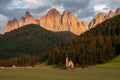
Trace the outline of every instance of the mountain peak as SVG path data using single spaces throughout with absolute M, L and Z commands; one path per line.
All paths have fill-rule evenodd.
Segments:
M 47 16 L 55 15 L 53 16 L 57 15 L 60 15 L 59 11 L 54 8 L 53 8 L 49 10 L 47 14 Z
M 31 15 L 29 11 L 26 11 L 26 13 L 24 25 L 27 25 L 32 23 L 35 24 L 37 23 L 33 16 Z
M 65 11 L 63 11 L 62 16 L 65 15 L 67 15 L 67 12 Z
M 74 33 L 75 34 L 80 35 L 82 33 L 87 29 L 88 29 L 86 25 L 87 24 L 84 24 L 86 28 L 83 28 L 83 26 L 77 18 L 72 12 L 68 12 L 64 11 L 62 15 L 54 8 L 50 9 L 46 15 L 42 17 L 41 17 L 40 21 L 40 25 L 46 29 L 49 30 L 57 32 L 60 31 L 69 31 Z M 80 24 L 82 25 L 79 25 Z
M 115 15 L 116 15 L 120 14 L 120 8 L 116 8 L 118 9 L 116 10 Z
M 68 14 L 69 15 L 71 15 L 72 14 L 73 16 L 73 13 L 69 11 Z
M 110 10 L 107 16 L 107 20 L 108 19 L 114 16 L 114 14 L 112 10 Z
M 30 16 L 31 15 L 29 11 L 26 11 L 26 16 Z
M 105 19 L 105 18 L 104 14 L 100 12 L 100 14 L 99 12 L 97 16 L 95 20 L 94 18 L 91 22 L 90 21 L 89 28 L 93 28 L 94 27 L 98 24 L 104 21 Z
M 99 14 L 98 12 L 97 19 L 105 18 L 104 17 L 104 15 L 101 11 Z
M 96 19 L 97 23 L 95 24 L 103 22 L 105 19 L 105 18 L 104 14 L 100 12 L 99 14 L 98 12 L 98 15 Z
M 16 18 L 13 19 L 15 20 L 8 21 L 8 23 L 7 24 L 4 32 L 10 32 L 12 30 L 17 29 L 19 25 L 18 26 L 18 22 Z
M 56 11 L 58 10 L 56 8 L 51 8 L 53 9 L 48 10 L 53 12 Z
M 24 26 L 25 21 L 25 17 L 22 16 L 22 17 L 19 23 L 19 27 Z
M 109 14 L 112 14 L 114 12 L 111 10 L 110 9 Z
M 87 27 L 86 23 L 81 23 L 78 19 L 72 12 L 68 12 L 64 11 L 62 15 L 61 15 L 57 9 L 53 8 L 49 10 L 47 14 L 41 17 L 40 20 L 36 20 L 30 13 L 29 11 L 26 11 L 26 14 L 24 18 L 23 16 L 19 22 L 19 25 L 16 19 L 11 22 L 12 21 L 8 22 L 9 24 L 9 26 L 6 26 L 6 28 L 5 32 L 9 32 L 13 30 L 29 24 L 38 24 L 44 28 L 48 30 L 55 31 L 53 32 L 64 31 L 69 31 L 74 33 L 75 34 L 79 35 L 88 29 L 88 25 Z
M 17 22 L 17 19 L 15 17 L 13 21 Z
M 98 24 L 99 24 L 107 19 L 111 18 L 116 15 L 120 14 L 120 8 L 117 8 L 117 9 L 114 14 L 112 10 L 109 11 L 108 15 L 104 15 L 103 13 L 99 13 L 96 18 L 97 19 L 93 20 L 89 23 L 89 27 L 92 28 L 96 26 Z
M 75 16 L 72 12 L 68 12 L 68 16 L 73 17 L 77 19 L 77 17 L 75 17 Z
M 26 18 L 22 16 L 21 19 L 25 19 Z

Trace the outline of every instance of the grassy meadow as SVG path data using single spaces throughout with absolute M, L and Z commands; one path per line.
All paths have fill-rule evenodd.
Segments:
M 14 68 L 7 67 L 9 68 L 0 68 L 0 80 L 120 80 L 120 56 L 117 57 L 109 62 L 108 62 L 104 64 L 93 66 L 88 67 L 84 68 L 75 68 L 72 70 L 62 70 L 59 68 L 52 68 L 51 66 L 39 65 L 34 68 L 22 68 L 18 67 Z
M 112 60 L 108 62 L 107 62 L 104 64 L 97 65 L 98 67 L 109 68 L 120 68 L 120 55 L 118 56 Z
M 45 67 L 33 68 L 6 68 L 0 69 L 0 80 L 119 80 L 120 78 L 120 68 L 114 69 L 116 68 L 102 68 L 94 66 L 90 66 L 92 67 L 82 68 L 76 68 L 72 70 L 63 70 L 56 68 Z

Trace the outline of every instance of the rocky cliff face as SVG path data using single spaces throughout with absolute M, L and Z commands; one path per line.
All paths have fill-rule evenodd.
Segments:
M 114 14 L 112 10 L 111 9 L 107 15 L 103 15 L 103 13 L 99 13 L 97 17 L 95 18 L 97 19 L 94 19 L 90 22 L 89 27 L 89 28 L 93 28 L 94 27 L 98 24 L 99 24 L 107 19 L 108 19 L 116 15 L 119 15 L 120 13 L 120 8 L 117 8 L 117 9 Z
M 112 10 L 111 9 L 106 17 L 106 19 L 108 19 L 114 16 L 114 14 Z
M 26 12 L 26 16 L 21 18 L 21 19 L 18 23 L 17 19 L 11 20 L 13 21 L 8 21 L 8 22 L 4 31 L 6 34 L 6 32 L 10 32 L 10 31 L 21 27 L 25 25 L 33 23 L 33 24 L 37 24 L 37 22 L 32 15 L 28 12 Z
M 82 22 L 83 27 L 83 31 L 84 33 L 87 29 L 88 31 L 88 26 L 86 22 L 84 22 L 86 21 Z
M 117 8 L 116 13 L 115 11 L 115 15 L 119 15 L 120 13 L 120 8 Z
M 96 26 L 98 24 L 104 21 L 105 19 L 104 15 L 102 14 L 104 13 L 99 13 L 96 18 L 97 19 L 93 19 L 90 23 L 89 27 L 92 28 Z
M 78 17 L 76 17 L 70 12 L 66 12 L 64 11 L 62 15 L 54 8 L 50 10 L 49 10 L 47 14 L 41 17 L 40 20 L 33 19 L 35 18 L 28 12 L 26 12 L 26 16 L 21 18 L 21 19 L 18 24 L 17 20 L 13 21 L 9 21 L 6 27 L 4 32 L 10 32 L 12 30 L 16 29 L 25 25 L 33 23 L 34 24 L 38 24 L 44 28 L 48 30 L 55 31 L 55 32 L 62 31 L 69 31 L 73 32 L 73 33 L 78 35 L 86 31 L 87 29 L 88 31 L 88 27 L 86 23 L 85 22 L 81 22 L 76 18 Z
M 4 32 L 10 32 L 12 30 L 19 28 L 19 25 L 17 19 L 13 19 L 15 20 L 8 21 L 8 23 L 7 24 Z
M 25 20 L 24 25 L 31 24 L 32 23 L 33 24 L 37 24 L 37 23 L 33 16 L 28 12 L 26 12 Z
M 55 9 L 50 9 L 52 10 L 48 11 L 48 13 L 41 18 L 40 21 L 40 26 L 44 27 L 43 28 L 57 32 L 58 31 L 69 31 L 73 32 L 73 33 L 78 35 L 82 33 L 87 30 L 88 30 L 88 26 L 86 24 L 82 24 L 71 12 L 68 12 L 64 11 L 62 15 Z
M 25 17 L 22 17 L 19 23 L 20 28 L 21 27 L 24 26 L 25 21 Z
M 55 9 L 54 8 L 49 11 L 48 12 L 46 15 L 41 18 L 39 23 L 41 24 L 39 25 L 48 30 L 55 31 L 59 31 L 60 27 L 60 21 L 61 23 L 60 19 L 61 21 L 61 16 L 59 12 Z
M 22 19 L 18 22 L 15 18 L 13 21 L 8 21 L 8 24 L 7 24 L 4 32 L 10 32 L 10 31 L 18 28 L 28 24 L 38 24 L 44 28 L 48 30 L 55 31 L 53 32 L 64 31 L 70 31 L 74 33 L 75 34 L 79 35 L 87 30 L 88 30 L 88 24 L 87 26 L 86 22 L 81 22 L 77 19 L 78 18 L 71 13 L 72 12 L 68 12 L 64 11 L 61 15 L 54 7 L 53 9 L 49 10 L 47 14 L 41 17 L 40 20 L 33 19 L 35 18 L 28 12 L 26 12 L 26 16 L 21 18 Z M 99 24 L 107 19 L 108 19 L 116 15 L 120 14 L 120 8 L 118 8 L 115 12 L 114 14 L 112 10 L 109 11 L 108 15 L 104 15 L 103 13 L 99 13 L 96 18 L 95 18 L 90 22 L 89 27 L 89 28 L 93 28 L 94 27 L 98 24 Z

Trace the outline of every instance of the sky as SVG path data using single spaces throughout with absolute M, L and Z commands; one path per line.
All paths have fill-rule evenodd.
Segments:
M 40 19 L 40 17 L 46 14 L 51 8 L 55 8 L 62 14 L 63 11 L 68 11 L 72 12 L 75 16 L 79 18 L 80 21 L 85 21 L 89 23 L 91 19 L 93 19 L 99 12 L 108 13 L 109 10 L 113 10 L 114 11 L 118 8 L 120 7 L 120 0 L 0 0 L 0 33 L 3 33 L 4 30 L 6 25 L 9 20 L 13 20 L 15 18 L 19 21 L 22 16 L 24 16 L 26 11 L 29 11 L 36 19 Z

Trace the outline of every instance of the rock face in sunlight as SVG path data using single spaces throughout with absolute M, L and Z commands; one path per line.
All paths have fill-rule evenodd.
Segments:
M 106 18 L 108 19 L 114 16 L 114 14 L 112 10 L 110 10 Z
M 98 13 L 98 16 L 89 23 L 89 27 L 90 29 L 94 27 L 98 24 L 99 24 L 108 19 L 114 17 L 112 16 L 119 15 L 120 13 L 120 8 L 117 8 L 117 9 L 114 14 L 112 10 L 111 9 L 107 15 L 105 15 L 102 13 Z
M 86 22 L 84 21 L 82 22 L 83 28 L 82 27 L 83 31 L 84 33 L 87 29 L 88 31 L 88 26 Z
M 13 21 L 8 21 L 8 24 L 7 24 L 4 32 L 7 33 L 5 32 L 10 32 L 10 31 L 21 27 L 25 25 L 32 24 L 38 24 L 44 28 L 45 29 L 56 32 L 63 31 L 69 31 L 77 35 L 79 35 L 84 32 L 88 30 L 89 29 L 93 28 L 97 25 L 112 17 L 120 14 L 120 8 L 118 8 L 115 12 L 115 14 L 111 9 L 107 15 L 106 15 L 102 13 L 98 13 L 97 17 L 92 20 L 89 24 L 88 26 L 86 22 L 83 22 L 79 21 L 79 20 L 73 13 L 64 11 L 61 15 L 59 12 L 59 10 L 58 12 L 55 8 L 51 9 L 50 9 L 47 13 L 47 14 L 43 16 L 38 20 L 35 19 L 30 13 L 31 12 L 26 12 L 26 16 L 21 18 L 22 19 L 18 22 L 15 18 Z
M 22 17 L 19 23 L 19 26 L 23 26 L 25 22 L 25 17 Z
M 55 9 L 54 8 L 50 10 L 50 12 L 49 10 L 47 14 L 43 16 L 40 20 L 40 24 L 43 28 L 53 31 L 57 32 L 58 31 L 69 31 L 73 32 L 73 33 L 78 35 L 82 33 L 87 30 L 88 30 L 88 26 L 86 24 L 84 25 L 76 18 L 78 17 L 76 17 L 70 12 L 68 12 L 64 11 L 62 15 Z
M 116 13 L 115 11 L 115 15 L 119 15 L 120 13 L 120 8 L 117 8 Z
M 17 19 L 13 19 L 15 20 L 10 21 L 9 20 L 7 24 L 4 32 L 10 32 L 12 30 L 19 28 L 19 25 Z
M 55 9 L 54 8 L 49 11 L 48 12 L 45 16 L 41 17 L 40 21 L 40 25 L 44 28 L 48 30 L 54 31 L 58 31 L 60 28 L 61 16 L 59 12 Z
M 104 21 L 105 19 L 104 15 L 102 14 L 104 13 L 99 13 L 96 18 L 97 19 L 93 19 L 91 22 L 89 27 L 92 28 L 96 26 L 98 24 Z
M 32 23 L 33 24 L 37 24 L 37 23 L 33 16 L 28 12 L 26 12 L 25 22 L 24 25 L 27 25 Z
M 4 32 L 9 32 L 13 30 L 17 29 L 25 25 L 32 24 L 37 24 L 37 22 L 32 15 L 28 12 L 26 12 L 26 16 L 21 18 L 21 19 L 18 23 L 17 19 L 15 19 L 12 21 L 8 21 L 8 23 L 7 24 Z
M 83 23 L 79 21 L 76 16 L 75 16 L 70 12 L 66 13 L 68 12 L 63 12 L 61 19 L 62 23 L 61 21 L 61 29 L 63 30 L 67 30 L 72 32 L 78 35 L 82 33 L 87 30 L 88 30 L 88 26 L 85 26 L 82 24 Z M 87 28 L 84 28 L 85 27 Z
M 33 16 L 28 12 L 26 12 L 26 16 L 21 18 L 20 22 L 19 23 L 17 22 L 15 23 L 20 25 L 17 25 L 17 28 L 16 25 L 13 24 L 13 20 L 10 24 L 9 21 L 4 32 L 10 32 L 12 30 L 16 29 L 25 25 L 32 24 L 30 23 L 34 24 L 38 24 L 44 28 L 48 30 L 55 31 L 53 32 L 64 31 L 70 31 L 77 35 L 79 35 L 89 29 L 88 28 L 88 27 L 86 23 L 85 22 L 81 22 L 76 18 L 78 17 L 74 16 L 71 12 L 66 12 L 64 11 L 62 15 L 54 8 L 50 10 L 49 10 L 47 14 L 41 17 L 40 20 L 35 20 Z M 12 26 L 11 24 L 12 22 Z

